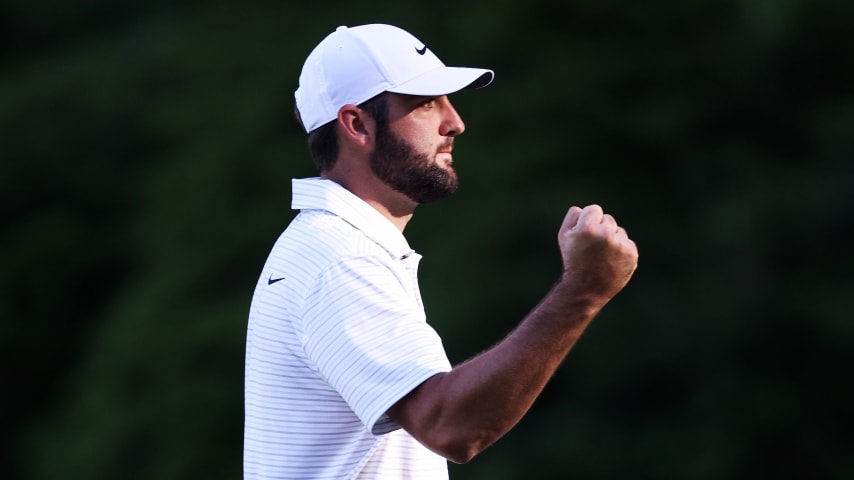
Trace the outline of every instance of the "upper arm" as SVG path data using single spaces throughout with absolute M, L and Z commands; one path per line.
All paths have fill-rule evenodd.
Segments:
M 439 373 L 429 378 L 395 403 L 388 411 L 388 416 L 429 449 L 455 463 L 466 463 L 491 442 L 480 442 L 479 430 L 463 420 L 465 416 L 465 410 L 456 402 L 449 400 L 448 384 L 450 383 L 450 373 Z
M 396 429 L 397 425 L 382 419 L 389 407 L 431 376 L 451 369 L 438 335 L 426 322 L 422 308 L 399 281 L 390 266 L 373 257 L 344 258 L 332 264 L 319 276 L 304 308 L 302 341 L 307 355 L 319 373 L 346 401 L 367 427 L 379 434 Z

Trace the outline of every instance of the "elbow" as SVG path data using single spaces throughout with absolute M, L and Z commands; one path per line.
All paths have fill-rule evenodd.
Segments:
M 446 449 L 440 454 L 449 461 L 458 464 L 465 464 L 472 460 L 481 451 L 477 449 L 468 447 L 470 448 L 450 448 Z
M 468 450 L 466 451 L 460 452 L 451 457 L 444 457 L 448 460 L 456 464 L 465 464 L 472 460 L 481 450 Z
M 470 461 L 489 446 L 493 442 L 484 441 L 484 439 L 475 437 L 459 437 L 457 438 L 447 438 L 430 446 L 430 449 L 452 462 L 458 464 L 464 464 Z

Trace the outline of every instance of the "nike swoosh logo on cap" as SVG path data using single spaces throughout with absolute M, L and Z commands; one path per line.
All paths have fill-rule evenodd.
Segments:
M 415 48 L 416 52 L 420 55 L 424 55 L 425 54 L 427 50 L 427 46 L 425 45 L 420 49 L 416 47 Z
M 271 285 L 276 283 L 280 281 L 285 279 L 285 277 L 279 278 L 275 278 L 277 279 L 272 278 L 272 274 L 268 280 L 268 285 Z

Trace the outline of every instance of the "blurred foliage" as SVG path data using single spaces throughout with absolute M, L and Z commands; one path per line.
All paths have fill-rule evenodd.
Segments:
M 468 465 L 450 467 L 453 479 L 585 478 L 702 479 L 854 477 L 850 382 L 843 373 L 852 362 L 854 287 L 848 234 L 854 214 L 854 3 L 831 0 L 471 2 L 449 8 L 411 6 L 400 2 L 139 2 L 8 0 L 0 7 L 0 160 L 2 372 L 0 455 L 7 479 L 135 479 L 240 478 L 242 440 L 242 362 L 246 316 L 254 282 L 272 242 L 289 221 L 290 178 L 315 175 L 291 108 L 299 70 L 311 47 L 338 24 L 397 23 L 427 42 L 447 64 L 492 67 L 498 74 L 494 86 L 452 97 L 468 126 L 455 151 L 462 189 L 446 202 L 420 207 L 406 234 L 423 255 L 421 280 L 428 316 L 442 335 L 453 361 L 461 361 L 501 339 L 545 293 L 559 272 L 555 234 L 568 205 L 600 203 L 624 224 L 641 248 L 640 268 L 630 285 L 597 319 L 527 417 L 512 432 Z

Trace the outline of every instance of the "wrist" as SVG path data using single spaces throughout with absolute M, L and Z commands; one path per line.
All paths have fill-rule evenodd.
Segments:
M 556 283 L 550 292 L 549 297 L 554 297 L 555 301 L 559 302 L 566 311 L 574 312 L 583 316 L 592 318 L 599 312 L 610 299 L 607 295 L 603 295 L 599 289 L 594 288 L 578 276 L 565 271 L 561 277 Z

